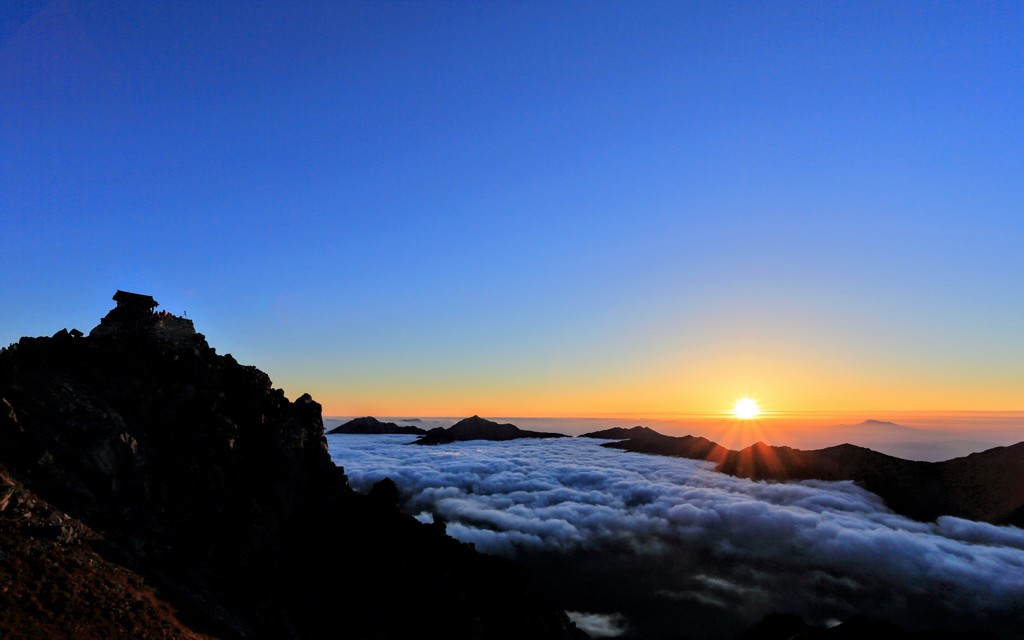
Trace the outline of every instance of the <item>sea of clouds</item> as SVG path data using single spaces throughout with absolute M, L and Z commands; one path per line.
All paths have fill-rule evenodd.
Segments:
M 443 517 L 449 534 L 483 552 L 515 557 L 539 571 L 541 586 L 573 613 L 578 623 L 602 636 L 687 637 L 726 638 L 772 611 L 794 612 L 819 625 L 863 614 L 917 627 L 958 625 L 1010 632 L 1024 616 L 1024 530 L 941 516 L 935 523 L 916 522 L 890 512 L 878 497 L 848 482 L 759 483 L 714 472 L 711 463 L 609 450 L 590 438 L 455 443 L 441 446 L 413 446 L 409 436 L 328 436 L 331 458 L 344 468 L 354 488 L 364 491 L 385 476 L 394 479 L 402 495 L 405 509 L 424 521 Z

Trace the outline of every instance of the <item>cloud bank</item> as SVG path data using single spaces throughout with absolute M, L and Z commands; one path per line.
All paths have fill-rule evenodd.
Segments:
M 406 510 L 427 521 L 438 515 L 447 521 L 449 534 L 486 552 L 514 557 L 561 577 L 547 585 L 552 594 L 572 601 L 572 608 L 598 613 L 615 622 L 610 629 L 639 628 L 650 638 L 672 626 L 716 619 L 703 636 L 721 638 L 772 611 L 793 611 L 816 623 L 866 613 L 912 626 L 943 625 L 983 626 L 998 631 L 1024 616 L 1024 531 L 944 516 L 935 523 L 918 523 L 888 511 L 880 499 L 849 482 L 764 483 L 714 473 L 710 463 L 603 449 L 592 439 L 457 443 L 440 447 L 408 447 L 409 436 L 340 436 L 328 437 L 332 458 L 345 469 L 354 488 L 364 490 L 383 477 L 392 477 L 402 494 Z
M 623 616 L 616 614 L 607 615 L 582 612 L 568 611 L 566 613 L 575 624 L 592 638 L 608 638 L 619 637 L 625 634 L 627 630 Z

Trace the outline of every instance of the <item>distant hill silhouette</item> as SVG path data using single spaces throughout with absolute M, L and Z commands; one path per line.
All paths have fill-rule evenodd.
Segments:
M 631 429 L 613 429 L 585 434 L 586 437 L 605 438 L 620 437 L 611 433 L 626 433 L 626 441 L 603 444 L 604 447 L 621 449 L 635 452 L 674 456 L 719 462 L 725 459 L 730 450 L 702 437 L 694 436 L 671 437 L 645 427 L 635 427 Z
M 430 430 L 421 438 L 411 444 L 430 445 L 444 444 L 459 441 L 479 440 L 502 441 L 524 438 L 548 438 L 569 437 L 564 434 L 523 430 L 511 424 L 500 424 L 475 415 L 469 418 L 464 419 L 447 429 L 439 427 Z
M 910 428 L 889 421 L 885 421 L 874 419 L 868 419 L 851 426 L 860 427 L 878 427 L 885 428 L 908 429 Z
M 631 428 L 632 437 L 620 442 L 608 443 L 601 446 L 643 453 L 674 456 L 716 462 L 715 471 L 756 480 L 851 480 L 882 497 L 892 510 L 912 518 L 927 521 L 942 515 L 949 515 L 998 524 L 1024 525 L 1024 442 L 941 462 L 925 462 L 905 460 L 849 444 L 808 451 L 768 445 L 760 442 L 739 451 L 729 450 L 704 438 L 691 436 L 670 437 L 645 428 L 642 432 Z
M 329 431 L 328 434 L 369 434 L 373 435 L 394 434 L 409 434 L 422 435 L 428 432 L 424 429 L 414 426 L 401 426 L 391 422 L 383 422 L 370 416 L 353 419 Z
M 637 426 L 630 428 L 618 427 L 581 434 L 577 437 L 588 437 L 598 439 L 603 439 L 618 440 L 643 437 L 646 434 L 651 434 L 660 435 L 649 427 Z
M 845 443 L 868 448 L 892 456 L 909 460 L 942 461 L 993 448 L 1007 443 L 950 436 L 950 432 L 907 426 L 888 421 L 868 419 L 855 424 L 839 424 L 821 428 L 813 434 L 804 434 L 801 440 L 803 449 L 820 449 Z

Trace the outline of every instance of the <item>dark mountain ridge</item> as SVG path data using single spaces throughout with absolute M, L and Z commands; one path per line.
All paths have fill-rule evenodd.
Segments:
M 693 436 L 672 437 L 664 435 L 652 429 L 644 427 L 635 427 L 627 430 L 612 429 L 583 435 L 587 437 L 606 438 L 618 438 L 618 434 L 626 434 L 626 440 L 603 444 L 602 447 L 621 449 L 635 452 L 673 456 L 719 462 L 725 459 L 729 450 L 703 437 Z
M 329 434 L 368 434 L 373 435 L 396 434 L 403 434 L 422 435 L 428 432 L 424 429 L 414 426 L 401 426 L 392 422 L 383 422 L 371 416 L 367 416 L 353 419 L 327 432 Z
M 930 521 L 943 514 L 998 524 L 1024 525 L 1024 442 L 941 462 L 925 462 L 906 460 L 850 444 L 844 444 L 817 450 L 801 450 L 783 446 L 772 446 L 760 442 L 738 451 L 726 449 L 704 438 L 691 436 L 671 437 L 648 429 L 620 442 L 607 443 L 601 446 L 643 453 L 674 456 L 716 462 L 715 471 L 755 480 L 852 480 L 883 498 L 889 507 L 899 513 L 918 520 Z
M 647 427 L 640 426 L 636 426 L 631 428 L 617 427 L 581 434 L 576 437 L 588 437 L 598 439 L 620 440 L 634 438 L 638 439 L 647 435 L 653 434 L 660 435 L 655 431 Z
M 569 638 L 582 637 L 565 615 L 533 592 L 521 567 L 483 554 L 445 535 L 442 525 L 425 525 L 399 511 L 393 483 L 384 480 L 368 496 L 351 491 L 344 473 L 328 456 L 319 405 L 308 394 L 290 402 L 262 371 L 215 352 L 187 320 L 153 312 L 153 298 L 126 293 L 89 336 L 63 330 L 51 338 L 24 338 L 0 352 L 0 585 L 0 637 L 76 637 L 357 638 Z
M 445 444 L 458 441 L 480 440 L 503 441 L 525 438 L 553 438 L 570 437 L 559 433 L 530 431 L 521 429 L 514 425 L 508 423 L 500 424 L 475 415 L 469 418 L 465 418 L 449 428 L 438 427 L 430 430 L 421 438 L 410 444 L 429 445 Z

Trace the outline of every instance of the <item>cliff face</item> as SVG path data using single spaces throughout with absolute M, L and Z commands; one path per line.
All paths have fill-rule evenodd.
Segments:
M 62 332 L 51 338 L 25 338 L 0 353 L 0 460 L 21 496 L 51 504 L 57 519 L 67 518 L 93 533 L 58 543 L 52 562 L 58 567 L 85 552 L 132 576 L 142 590 L 155 594 L 159 611 L 173 611 L 189 633 L 248 638 L 405 637 L 432 634 L 450 638 L 577 637 L 568 618 L 533 595 L 517 566 L 486 556 L 401 513 L 387 490 L 365 496 L 354 493 L 327 454 L 319 405 L 307 395 L 290 402 L 262 371 L 217 354 L 184 319 L 155 315 L 130 319 L 116 309 L 86 338 Z M 68 594 L 52 593 L 45 606 L 20 582 L 23 598 L 0 603 L 0 629 L 59 616 Z M 107 615 L 97 610 L 91 619 L 75 619 L 75 638 L 110 637 Z M 24 541 L 12 534 L 0 542 L 12 548 Z M 0 508 L 0 518 L 16 519 L 12 510 Z

